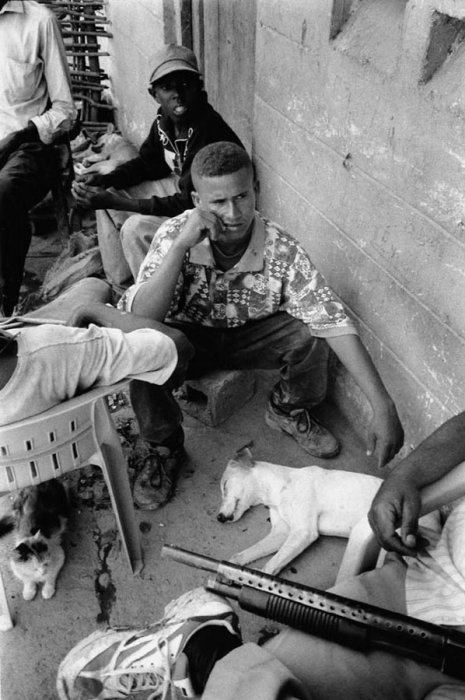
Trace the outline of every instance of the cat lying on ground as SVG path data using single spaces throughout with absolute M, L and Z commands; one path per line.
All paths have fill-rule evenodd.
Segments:
M 12 505 L 12 513 L 0 518 L 0 538 L 10 532 L 15 531 L 15 545 L 11 552 L 10 563 L 13 572 L 23 583 L 23 599 L 32 600 L 36 595 L 38 584 L 42 584 L 42 598 L 48 599 L 54 596 L 57 576 L 65 561 L 65 555 L 60 542 L 66 527 L 69 510 L 67 493 L 62 483 L 55 478 L 35 486 L 20 490 Z

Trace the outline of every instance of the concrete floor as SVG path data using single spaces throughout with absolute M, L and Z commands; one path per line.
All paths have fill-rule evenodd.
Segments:
M 73 510 L 65 540 L 66 562 L 59 576 L 56 595 L 48 602 L 39 596 L 31 602 L 23 601 L 20 582 L 12 575 L 7 562 L 7 553 L 12 541 L 9 536 L 0 541 L 0 564 L 15 625 L 13 629 L 0 635 L 1 655 L 1 700 L 56 700 L 55 681 L 57 667 L 68 650 L 91 631 L 108 626 L 142 626 L 161 618 L 165 604 L 185 591 L 206 582 L 207 573 L 160 558 L 162 544 L 174 544 L 221 560 L 258 540 L 269 528 L 266 508 L 256 507 L 235 524 L 221 524 L 215 519 L 220 500 L 219 482 L 225 465 L 239 447 L 252 441 L 255 458 L 298 467 L 314 463 L 333 468 L 375 473 L 375 465 L 364 455 L 364 447 L 344 420 L 331 405 L 322 408 L 321 415 L 342 441 L 343 449 L 337 458 L 325 462 L 307 456 L 291 438 L 268 428 L 263 419 L 266 397 L 272 378 L 269 373 L 260 373 L 255 396 L 233 416 L 214 429 L 189 416 L 185 416 L 186 442 L 189 460 L 181 476 L 175 498 L 161 510 L 154 512 L 137 510 L 136 514 L 140 527 L 145 566 L 140 575 L 133 577 L 122 554 L 113 515 L 99 470 L 91 467 L 72 473 L 66 480 L 72 496 Z M 282 573 L 286 578 L 324 589 L 334 582 L 346 540 L 335 538 L 322 538 Z M 240 615 L 245 640 L 255 640 L 276 631 L 277 625 L 242 611 Z M 124 407 L 113 414 L 123 433 L 129 436 L 128 456 L 134 455 L 134 434 L 136 430 L 130 407 Z M 8 497 L 2 497 L 0 513 L 8 506 Z M 46 248 L 47 241 L 36 244 Z

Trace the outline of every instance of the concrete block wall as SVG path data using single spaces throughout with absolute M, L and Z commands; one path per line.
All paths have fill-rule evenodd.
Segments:
M 151 57 L 158 48 L 165 43 L 165 34 L 167 26 L 165 21 L 163 0 L 109 0 L 107 9 L 110 20 L 113 37 L 109 42 L 111 57 L 109 68 L 112 92 L 117 109 L 116 117 L 118 126 L 127 137 L 137 146 L 141 144 L 148 132 L 156 113 L 158 105 L 147 92 L 148 82 L 151 70 Z
M 415 443 L 451 415 L 464 409 L 465 357 L 465 108 L 462 85 L 465 66 L 465 6 L 457 0 L 291 0 L 257 0 L 256 67 L 253 131 L 253 150 L 261 182 L 260 209 L 281 223 L 298 237 L 328 281 L 348 305 L 358 324 L 364 341 L 399 408 L 407 433 L 407 442 Z M 363 401 L 343 372 L 338 374 L 338 395 Z
M 112 20 L 111 72 L 120 128 L 138 145 L 153 121 L 156 106 L 146 91 L 152 53 L 165 41 L 183 41 L 182 15 L 191 11 L 190 38 L 203 66 L 211 102 L 238 132 L 255 159 L 261 183 L 260 209 L 296 235 L 333 287 L 347 303 L 361 330 L 361 335 L 398 406 L 407 432 L 407 443 L 414 444 L 451 415 L 463 409 L 465 313 L 465 99 L 462 86 L 465 64 L 465 4 L 458 0 L 259 0 L 109 0 L 108 14 Z M 333 393 L 348 414 L 361 415 L 360 426 L 368 413 L 366 401 L 344 372 L 336 368 Z

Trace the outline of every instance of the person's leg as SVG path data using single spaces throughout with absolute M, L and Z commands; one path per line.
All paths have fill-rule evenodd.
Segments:
M 122 226 L 120 234 L 121 246 L 134 278 L 136 279 L 140 268 L 146 256 L 153 238 L 160 225 L 166 220 L 167 216 L 136 215 L 130 217 Z M 154 196 L 163 198 L 179 193 L 179 177 L 173 174 L 169 176 L 156 181 L 142 183 L 137 189 L 137 198 L 148 199 Z M 130 189 L 131 196 L 135 197 L 133 189 Z
M 30 209 L 44 198 L 51 186 L 55 167 L 53 151 L 48 147 L 37 144 L 25 144 L 12 154 L 0 171 L 0 257 L 1 275 L 0 284 L 2 288 L 4 313 L 10 316 L 17 302 L 23 275 L 24 264 L 31 238 L 31 230 L 28 213 Z
M 224 366 L 229 368 L 242 369 L 280 369 L 280 380 L 272 394 L 279 406 L 288 411 L 303 408 L 309 409 L 321 403 L 325 399 L 327 384 L 328 344 L 323 340 L 312 336 L 307 325 L 285 312 L 280 312 L 269 317 L 248 323 L 238 328 L 227 331 L 224 336 L 226 342 Z
M 62 321 L 66 323 L 72 318 L 76 308 L 94 302 L 100 302 L 106 304 L 112 304 L 113 296 L 110 284 L 106 281 L 99 278 L 88 277 L 78 281 L 63 291 L 61 294 L 51 301 L 34 310 L 23 315 L 24 318 L 37 319 L 42 319 L 49 322 L 58 321 Z
M 134 279 L 136 279 L 140 268 L 146 256 L 153 238 L 157 230 L 166 219 L 165 217 L 152 216 L 137 214 L 131 216 L 126 220 L 121 228 L 120 235 L 121 247 Z
M 136 479 L 133 492 L 134 501 L 140 508 L 154 510 L 164 505 L 173 495 L 180 470 L 187 458 L 184 448 L 184 434 L 182 428 L 182 413 L 172 394 L 172 389 L 181 385 L 185 378 L 200 375 L 218 365 L 218 358 L 221 358 L 221 348 L 222 334 L 214 329 L 185 323 L 171 323 L 170 327 L 180 330 L 188 340 L 196 352 L 183 373 L 179 372 L 174 376 L 169 389 L 137 381 L 130 382 L 130 398 L 137 420 L 141 437 L 147 442 L 149 451 L 143 467 Z
M 223 355 L 225 359 L 222 366 L 237 369 L 251 369 L 255 368 L 280 370 L 280 380 L 274 388 L 266 412 L 265 418 L 268 425 L 274 429 L 283 430 L 294 438 L 305 451 L 314 456 L 328 458 L 336 455 L 340 448 L 338 441 L 309 411 L 325 399 L 327 386 L 328 346 L 325 340 L 312 336 L 308 326 L 285 312 L 280 312 L 270 317 L 248 323 L 241 327 L 229 330 L 224 334 L 225 344 Z
M 264 645 L 264 649 L 288 668 L 300 681 L 314 700 L 398 700 L 420 700 L 429 692 L 444 683 L 450 683 L 451 679 L 438 671 L 403 657 L 378 650 L 359 651 L 301 632 L 288 628 Z M 394 612 L 405 614 L 405 583 L 406 565 L 399 557 L 390 556 L 383 567 L 343 582 L 331 590 L 334 594 L 381 607 Z M 451 683 L 461 684 L 457 679 Z
M 134 216 L 133 212 L 110 210 L 97 210 L 96 217 L 98 238 L 105 275 L 116 291 L 122 293 L 136 276 L 138 271 L 137 262 L 141 254 L 136 250 L 134 260 L 132 256 L 128 232 L 131 228 L 125 229 L 125 222 Z M 179 192 L 177 176 L 173 175 L 157 181 L 145 181 L 118 192 L 123 195 L 132 199 L 148 199 L 154 196 L 166 196 Z M 144 244 L 149 247 L 150 241 Z M 158 226 L 153 229 L 152 234 L 156 230 Z M 140 246 L 144 245 L 141 240 Z M 111 187 L 110 191 L 115 191 Z M 125 257 L 127 252 L 129 257 Z
M 236 616 L 227 601 L 201 588 L 190 591 L 168 605 L 162 620 L 145 629 L 97 631 L 77 644 L 67 655 L 61 663 L 57 675 L 57 690 L 60 700 L 89 700 L 97 698 L 124 697 L 142 697 L 165 697 L 166 691 L 179 689 L 179 697 L 200 697 L 213 664 L 241 644 L 241 639 Z
M 110 283 L 118 292 L 122 292 L 128 285 L 132 283 L 132 276 L 131 271 L 125 257 L 120 240 L 120 231 L 125 221 L 131 216 L 131 212 L 127 212 L 112 210 L 96 210 L 96 219 L 98 242 L 104 272 L 107 279 Z
M 286 666 L 264 648 L 252 643 L 247 643 L 232 651 L 216 662 L 207 681 L 205 689 L 202 695 L 202 700 L 312 700 L 313 696 L 309 694 L 303 685 L 291 672 Z M 329 695 L 327 700 L 332 700 Z

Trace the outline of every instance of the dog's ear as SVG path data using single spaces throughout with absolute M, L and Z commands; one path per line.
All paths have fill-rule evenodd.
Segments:
M 255 463 L 251 452 L 249 448 L 246 446 L 238 450 L 235 456 L 235 460 L 241 463 L 241 465 L 251 468 L 253 467 Z

